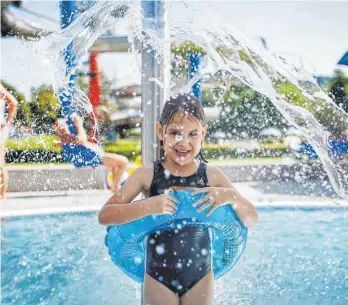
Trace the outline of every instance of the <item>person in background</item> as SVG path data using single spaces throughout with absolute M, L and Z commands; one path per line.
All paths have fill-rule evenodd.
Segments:
M 56 120 L 55 125 L 55 133 L 59 138 L 60 144 L 62 147 L 63 156 L 66 155 L 66 161 L 72 162 L 76 167 L 104 165 L 106 167 L 111 169 L 113 178 L 111 189 L 113 192 L 117 192 L 120 187 L 122 177 L 129 163 L 128 159 L 124 156 L 113 153 L 104 153 L 102 149 L 92 140 L 88 139 L 86 132 L 83 126 L 83 120 L 78 114 L 72 114 L 70 117 L 76 129 L 76 134 L 71 133 L 66 120 L 61 118 Z
M 9 126 L 13 121 L 17 113 L 18 106 L 18 102 L 14 96 L 0 83 L 0 200 L 4 199 L 7 191 L 8 183 L 8 174 L 5 168 L 5 144 L 8 139 L 9 135 Z M 6 115 L 6 109 L 8 110 Z

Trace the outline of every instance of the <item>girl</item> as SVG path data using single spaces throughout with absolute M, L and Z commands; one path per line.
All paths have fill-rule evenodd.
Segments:
M 99 222 L 106 226 L 127 223 L 149 215 L 174 214 L 179 203 L 176 199 L 168 194 L 168 189 L 176 187 L 186 187 L 195 189 L 193 196 L 202 192 L 207 193 L 204 197 L 194 203 L 199 212 L 207 211 L 207 216 L 211 215 L 216 208 L 230 203 L 244 225 L 249 227 L 255 225 L 258 219 L 257 213 L 253 205 L 238 193 L 220 169 L 213 167 L 207 167 L 201 151 L 203 142 L 207 129 L 203 107 L 196 97 L 189 95 L 180 95 L 175 98 L 170 99 L 164 106 L 160 122 L 156 122 L 156 129 L 160 142 L 161 148 L 160 159 L 151 164 L 138 168 L 127 180 L 118 193 L 114 194 L 99 212 Z M 209 229 L 198 227 L 185 227 L 179 230 L 167 230 L 150 234 L 147 239 L 146 256 L 146 272 L 144 282 L 144 299 L 146 305 L 196 305 L 213 304 L 213 275 L 211 261 L 211 251 L 205 251 L 212 248 Z M 145 192 L 147 198 L 128 205 L 140 192 Z

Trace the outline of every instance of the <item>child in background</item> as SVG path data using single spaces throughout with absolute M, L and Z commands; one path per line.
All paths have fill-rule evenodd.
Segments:
M 101 210 L 99 214 L 99 222 L 105 226 L 127 223 L 151 215 L 174 214 L 179 203 L 174 197 L 168 194 L 168 190 L 172 188 L 186 188 L 195 189 L 193 194 L 206 193 L 201 199 L 197 200 L 194 204 L 199 212 L 206 212 L 207 216 L 211 215 L 216 208 L 230 203 L 243 224 L 248 227 L 253 226 L 257 223 L 258 216 L 254 206 L 237 192 L 228 179 L 219 168 L 208 166 L 202 153 L 202 145 L 207 129 L 203 107 L 198 99 L 191 95 L 180 95 L 175 98 L 170 99 L 164 106 L 160 122 L 156 122 L 156 129 L 161 145 L 160 159 L 151 164 L 140 167 L 130 176 L 118 192 L 111 197 Z M 196 305 L 213 304 L 214 279 L 212 269 L 211 239 L 209 229 L 195 226 L 180 229 L 166 230 L 150 234 L 147 239 L 146 252 L 146 271 L 144 281 L 144 300 L 146 305 Z M 141 192 L 145 193 L 146 199 L 129 204 Z
M 129 163 L 128 159 L 124 156 L 112 153 L 104 153 L 102 149 L 94 141 L 92 142 L 87 139 L 87 135 L 84 129 L 82 118 L 76 114 L 72 114 L 71 119 L 76 129 L 76 134 L 71 133 L 65 119 L 58 119 L 55 123 L 55 132 L 59 138 L 60 142 L 64 149 L 68 149 L 67 154 L 71 156 L 71 162 L 78 167 L 85 165 L 81 164 L 88 159 L 88 163 L 85 166 L 94 166 L 103 165 L 111 169 L 113 180 L 111 190 L 116 193 L 120 187 L 122 177 Z
M 13 121 L 16 115 L 18 107 L 18 102 L 14 96 L 10 92 L 5 89 L 0 82 L 0 200 L 4 199 L 7 191 L 8 181 L 8 175 L 5 169 L 5 144 L 8 139 L 9 135 L 9 126 Z M 6 116 L 6 107 L 8 111 Z

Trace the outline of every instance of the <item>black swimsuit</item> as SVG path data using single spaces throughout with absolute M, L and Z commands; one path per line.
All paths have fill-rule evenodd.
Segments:
M 211 271 L 211 239 L 209 229 L 198 227 L 183 227 L 182 229 L 168 230 L 153 233 L 149 235 L 147 240 L 146 261 L 146 273 L 154 279 L 160 282 L 174 292 L 180 297 L 189 290 L 206 275 Z M 180 177 L 167 174 L 160 161 L 154 161 L 154 177 L 149 192 L 149 197 L 162 194 L 172 186 L 203 187 L 208 186 L 207 171 L 206 164 L 201 162 L 199 168 L 196 173 L 188 177 Z

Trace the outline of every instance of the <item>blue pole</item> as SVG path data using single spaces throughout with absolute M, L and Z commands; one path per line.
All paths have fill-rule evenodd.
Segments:
M 74 52 L 74 48 L 73 44 L 69 44 L 67 48 L 63 52 L 65 62 L 66 66 L 66 75 L 70 75 L 69 78 L 69 82 L 67 88 L 61 88 L 61 91 L 59 95 L 59 100 L 62 107 L 61 113 L 63 117 L 68 118 L 72 113 L 76 112 L 76 108 L 72 102 L 76 76 L 74 69 L 76 65 L 76 55 Z M 75 19 L 79 10 L 77 9 L 75 1 L 68 0 L 70 1 L 60 0 L 60 11 L 61 13 L 60 18 L 61 28 L 63 29 L 69 26 Z M 77 133 L 72 123 L 68 120 L 69 127 L 72 133 Z M 73 73 L 70 72 L 74 71 Z
M 195 53 L 190 53 L 190 62 L 189 71 L 190 79 L 192 79 L 195 74 L 199 69 L 200 61 L 200 55 Z M 198 80 L 192 87 L 192 91 L 195 96 L 202 102 L 202 95 L 201 84 L 201 80 Z

